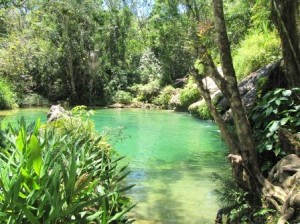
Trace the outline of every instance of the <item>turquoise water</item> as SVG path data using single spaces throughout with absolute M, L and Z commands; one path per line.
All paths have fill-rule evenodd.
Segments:
M 133 201 L 139 203 L 130 213 L 136 220 L 136 224 L 148 223 L 179 224 L 197 224 L 214 223 L 215 216 L 218 209 L 215 196 L 211 192 L 217 186 L 209 179 L 212 172 L 223 172 L 229 169 L 225 159 L 226 147 L 220 138 L 220 134 L 216 125 L 211 122 L 198 120 L 185 113 L 177 113 L 168 111 L 130 109 L 106 109 L 104 110 L 96 110 L 93 117 L 97 130 L 108 133 L 111 138 L 111 143 L 120 154 L 126 156 L 126 163 L 129 163 L 130 175 L 126 180 L 128 184 L 137 184 L 129 193 Z M 10 119 L 16 119 L 22 115 L 26 116 L 27 120 L 33 121 L 37 116 L 41 116 L 44 122 L 46 118 L 46 111 L 39 109 L 34 110 L 20 110 L 17 114 L 11 115 Z

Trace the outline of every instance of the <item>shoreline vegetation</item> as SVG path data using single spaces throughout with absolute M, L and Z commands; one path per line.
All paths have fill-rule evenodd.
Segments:
M 0 220 L 4 222 L 23 223 L 58 223 L 62 222 L 91 223 L 129 223 L 133 222 L 124 215 L 134 207 L 134 206 L 124 193 L 134 186 L 132 185 L 126 186 L 120 181 L 128 175 L 127 166 L 120 167 L 118 163 L 121 159 L 106 140 L 106 136 L 98 134 L 89 118 L 89 112 L 85 111 L 85 107 L 75 107 L 70 112 L 64 111 L 51 117 L 51 121 L 43 124 L 38 120 L 32 124 L 27 124 L 23 118 L 15 125 L 0 126 L 0 153 L 1 167 L 0 171 L 1 183 L 0 190 L 1 194 L 0 201 L 1 215 Z
M 232 177 L 236 186 L 232 192 L 226 184 L 220 196 L 223 212 L 220 216 L 226 215 L 231 223 L 253 222 L 258 223 L 296 223 L 300 221 L 300 191 L 299 184 L 300 161 L 299 157 L 300 109 L 299 87 L 300 83 L 300 25 L 300 1 L 280 0 L 264 0 L 254 1 L 234 0 L 230 1 L 216 0 L 168 1 L 132 1 L 108 0 L 103 3 L 97 0 L 81 1 L 73 0 L 9 1 L 5 0 L 0 3 L 0 110 L 20 107 L 57 104 L 76 105 L 122 107 L 126 105 L 149 108 L 156 104 L 163 109 L 172 109 L 189 112 L 203 119 L 212 119 L 218 124 L 223 138 L 229 146 L 229 157 L 233 173 Z M 17 148 L 20 144 L 36 146 L 38 136 L 30 134 L 26 136 L 28 127 L 23 126 L 16 130 L 10 128 L 8 134 L 12 138 L 24 137 L 11 147 Z M 32 218 L 28 208 L 16 203 L 15 209 L 24 209 L 25 217 Z M 34 180 L 21 182 L 25 189 L 36 186 Z M 29 165 L 34 176 L 38 175 L 36 169 Z M 228 183 L 221 177 L 216 177 L 221 183 Z M 16 190 L 20 189 L 20 182 L 16 181 Z M 34 140 L 24 141 L 32 135 Z M 3 155 L 4 163 L 6 154 L 10 155 L 10 151 Z M 26 177 L 28 165 L 23 173 Z M 31 156 L 28 161 L 33 162 Z M 215 90 L 216 85 L 220 91 Z

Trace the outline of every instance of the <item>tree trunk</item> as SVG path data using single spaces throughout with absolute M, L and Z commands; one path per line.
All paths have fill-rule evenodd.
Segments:
M 210 63 L 214 71 L 212 77 L 214 80 L 218 80 L 216 83 L 227 99 L 229 101 L 238 138 L 239 152 L 242 158 L 244 167 L 249 175 L 250 181 L 248 182 L 249 186 L 249 191 L 257 195 L 261 190 L 263 183 L 263 178 L 259 169 L 256 151 L 251 127 L 249 122 L 243 105 L 240 96 L 237 84 L 237 82 L 232 60 L 229 41 L 224 18 L 223 5 L 223 0 L 213 0 L 214 20 L 217 37 L 217 42 L 220 53 L 220 57 L 224 78 L 220 75 L 213 64 L 212 58 L 210 59 Z
M 73 100 L 76 96 L 76 88 L 74 74 L 73 57 L 72 46 L 72 42 L 69 36 L 68 29 L 69 24 L 69 20 L 67 16 L 66 17 L 62 17 L 64 18 L 64 22 L 63 37 L 65 40 L 67 47 L 66 45 L 67 55 L 67 65 L 68 67 L 66 73 L 67 71 L 67 75 L 70 79 L 71 93 L 71 99 Z
M 300 0 L 273 0 L 272 2 L 273 12 L 275 16 L 276 20 L 276 24 L 278 29 L 282 44 L 283 55 L 285 67 L 285 71 L 288 82 L 289 87 L 300 87 Z

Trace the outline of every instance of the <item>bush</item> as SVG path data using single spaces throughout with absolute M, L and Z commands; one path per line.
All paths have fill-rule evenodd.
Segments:
M 128 92 L 122 90 L 118 90 L 120 91 L 117 91 L 114 97 L 114 101 L 118 103 L 125 104 L 130 104 L 132 101 L 132 95 Z
M 158 105 L 161 105 L 164 109 L 168 108 L 169 104 L 170 106 L 170 101 L 175 89 L 173 89 L 175 88 L 171 86 L 167 86 L 163 88 L 160 93 L 158 97 L 156 99 L 155 97 L 154 103 Z
M 183 109 L 187 109 L 189 105 L 190 105 L 195 102 L 199 100 L 201 96 L 200 92 L 198 88 L 194 82 L 191 78 L 189 78 L 188 82 L 184 88 L 180 91 L 180 104 Z
M 211 120 L 213 119 L 211 114 L 205 102 L 201 104 L 200 104 L 197 111 L 200 118 L 203 119 L 207 120 Z
M 23 118 L 17 128 L 10 125 L 7 129 L 1 131 L 0 140 L 1 144 L 0 149 L 0 204 L 1 214 L 0 219 L 1 223 L 127 223 L 123 216 L 132 206 L 129 200 L 122 193 L 132 186 L 122 187 L 120 183 L 127 175 L 124 171 L 126 167 L 119 169 L 116 164 L 120 159 L 116 155 L 104 138 L 95 132 L 92 124 L 88 117 L 84 117 L 80 107 L 72 112 L 73 116 L 60 119 L 54 122 L 41 126 L 39 121 L 32 125 L 27 126 Z
M 0 109 L 12 109 L 12 108 L 17 106 L 16 103 L 15 99 L 15 95 L 10 86 L 5 80 L 1 79 L 0 80 Z
M 158 80 L 156 80 L 143 85 L 139 84 L 132 86 L 131 90 L 136 94 L 138 100 L 142 102 L 146 102 L 144 101 L 151 102 L 158 94 L 160 89 L 160 85 Z
M 263 33 L 252 33 L 246 36 L 246 38 L 241 42 L 240 47 L 236 51 L 233 58 L 235 70 L 237 75 L 238 79 L 241 79 L 253 72 L 266 65 L 272 62 L 276 61 L 281 57 L 280 40 L 275 32 L 265 32 Z

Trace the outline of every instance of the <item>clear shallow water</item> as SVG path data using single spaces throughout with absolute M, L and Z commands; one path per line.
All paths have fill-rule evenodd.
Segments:
M 112 138 L 112 144 L 121 155 L 125 155 L 131 172 L 126 180 L 129 185 L 133 183 L 137 185 L 129 192 L 131 199 L 139 204 L 129 213 L 137 220 L 136 224 L 147 223 L 180 224 L 197 224 L 214 223 L 215 216 L 218 209 L 215 197 L 211 192 L 216 186 L 210 181 L 211 172 L 223 172 L 229 170 L 225 159 L 226 147 L 221 140 L 217 126 L 213 123 L 196 119 L 185 113 L 176 113 L 169 111 L 143 110 L 137 109 L 106 109 L 104 110 L 96 110 L 93 117 L 97 130 L 115 133 L 122 129 L 121 139 Z M 17 114 L 11 115 L 10 119 L 16 120 L 20 115 L 25 115 L 27 120 L 32 121 L 40 115 L 43 122 L 46 120 L 46 110 L 37 109 L 35 110 L 20 110 Z
M 222 172 L 228 168 L 225 158 L 226 147 L 220 138 L 220 134 L 217 127 L 214 123 L 200 120 L 194 118 L 185 113 L 176 113 L 169 111 L 141 110 L 123 110 L 101 110 L 96 112 L 96 128 L 100 129 L 106 126 L 117 128 L 121 126 L 123 129 L 124 140 L 113 144 L 119 153 L 127 156 L 131 173 L 127 179 L 128 184 L 134 183 L 137 185 L 131 190 L 130 194 L 134 201 L 138 202 L 137 207 L 133 209 L 132 214 L 141 223 L 199 224 L 210 223 L 214 223 L 215 216 L 218 209 L 215 198 L 211 191 L 215 188 L 215 184 L 211 182 L 210 177 L 212 172 Z

